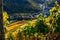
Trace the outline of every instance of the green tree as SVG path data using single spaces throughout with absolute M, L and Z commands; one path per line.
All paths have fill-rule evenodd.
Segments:
M 48 26 L 44 23 L 45 21 L 42 13 L 40 13 L 37 18 L 37 21 L 36 26 L 37 32 L 43 33 L 44 35 L 48 33 L 49 31 Z

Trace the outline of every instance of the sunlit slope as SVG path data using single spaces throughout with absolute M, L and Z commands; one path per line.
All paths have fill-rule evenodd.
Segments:
M 31 22 L 32 25 L 35 25 L 35 22 L 38 20 L 34 20 L 30 21 L 26 22 L 28 21 L 18 21 L 13 23 L 9 25 L 8 24 L 7 31 L 9 31 L 5 34 L 5 38 L 7 38 L 10 32 L 12 32 L 14 36 L 15 37 L 20 29 L 24 28 L 25 26 L 26 25 Z
M 8 24 L 7 31 L 9 31 L 16 28 L 21 26 L 25 24 L 26 23 L 28 23 L 24 21 L 20 22 L 22 21 L 18 21 L 13 23 L 9 25 Z
M 7 34 L 6 32 L 5 37 L 6 39 L 10 32 L 11 32 L 15 35 L 17 33 L 21 26 L 22 26 L 28 22 L 22 21 L 16 21 L 18 22 L 11 23 L 11 24 L 7 26 Z

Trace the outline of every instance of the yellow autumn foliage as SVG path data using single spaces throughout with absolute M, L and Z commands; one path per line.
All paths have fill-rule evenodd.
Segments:
M 52 12 L 57 9 L 54 7 L 53 6 L 50 10 L 50 12 Z
M 47 17 L 49 18 L 45 18 L 45 23 L 49 26 L 52 22 L 53 24 L 54 19 L 54 18 Z
M 8 16 L 7 12 L 3 12 L 3 18 L 7 19 L 8 17 Z
M 9 21 L 7 20 L 9 17 L 7 13 L 8 12 L 4 12 L 3 10 L 3 23 L 5 28 L 9 23 Z
M 60 13 L 60 7 L 58 10 L 58 13 Z

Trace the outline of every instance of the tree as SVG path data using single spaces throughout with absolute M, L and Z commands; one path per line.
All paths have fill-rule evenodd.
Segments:
M 59 22 L 60 18 L 60 7 L 57 1 L 56 0 L 54 7 L 53 6 L 50 10 L 50 18 L 53 18 L 52 22 L 54 22 L 50 24 L 52 24 L 52 28 L 54 29 L 54 32 L 56 32 L 60 33 L 60 20 Z
M 7 26 L 9 23 L 9 21 L 7 20 L 9 17 L 7 13 L 8 12 L 3 12 L 3 21 L 4 27 L 8 27 Z
M 44 34 L 44 35 L 48 33 L 49 31 L 48 27 L 45 23 L 44 24 L 45 20 L 42 13 L 40 13 L 37 18 L 37 21 L 36 26 L 37 32 Z
M 7 20 L 9 17 L 7 13 L 8 12 L 3 11 L 3 20 L 4 32 L 7 32 L 7 29 L 6 29 L 9 23 L 9 21 Z

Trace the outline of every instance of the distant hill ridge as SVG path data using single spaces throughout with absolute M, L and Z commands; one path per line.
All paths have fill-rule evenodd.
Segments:
M 53 6 L 53 5 L 56 0 L 3 0 L 3 10 L 6 11 L 11 14 L 12 13 L 23 13 L 21 12 L 26 13 L 32 12 L 32 13 L 36 12 L 34 13 L 41 11 L 38 9 L 41 9 L 37 6 L 35 5 L 42 4 L 46 4 L 51 3 L 47 6 Z M 58 2 L 59 4 L 60 2 L 59 0 L 57 0 Z M 33 5 L 34 5 L 34 6 L 33 7 Z

